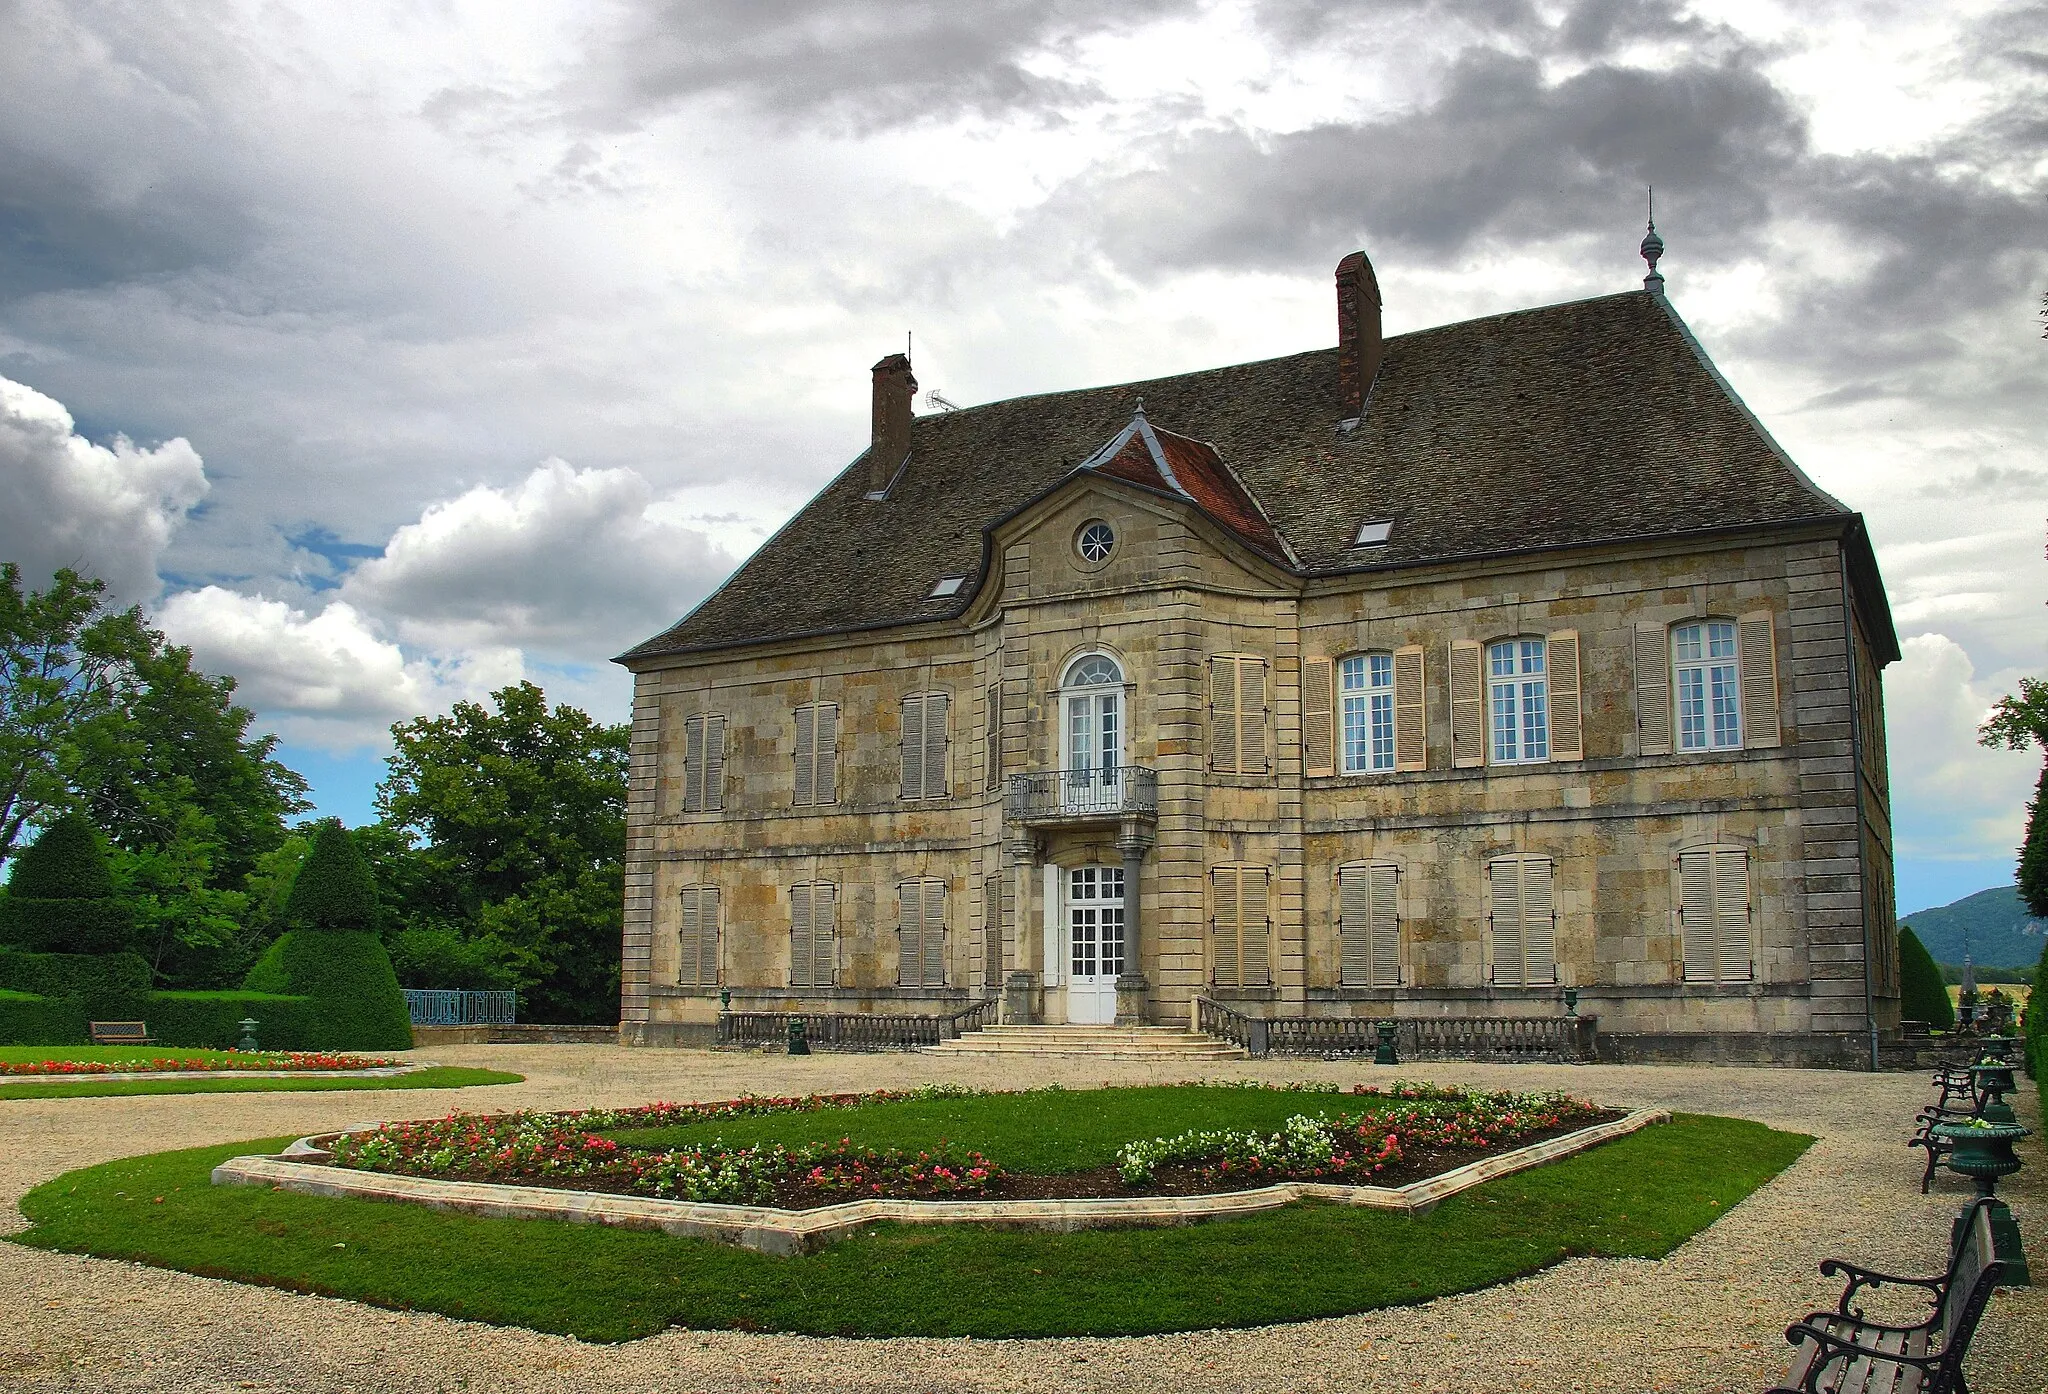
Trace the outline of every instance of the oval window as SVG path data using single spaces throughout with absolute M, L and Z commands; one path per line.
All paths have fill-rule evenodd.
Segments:
M 1105 522 L 1097 520 L 1085 523 L 1077 536 L 1076 547 L 1083 559 L 1091 563 L 1101 563 L 1109 557 L 1115 544 L 1115 535 L 1111 527 Z

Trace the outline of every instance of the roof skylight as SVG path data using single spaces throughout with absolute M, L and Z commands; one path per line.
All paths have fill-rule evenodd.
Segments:
M 1356 547 L 1383 546 L 1387 544 L 1393 525 L 1393 519 L 1378 519 L 1362 522 L 1352 545 Z
M 944 598 L 956 595 L 964 585 L 966 578 L 960 574 L 940 578 L 931 589 L 928 598 Z

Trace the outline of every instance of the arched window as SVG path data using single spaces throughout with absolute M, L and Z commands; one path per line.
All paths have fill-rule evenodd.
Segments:
M 1340 701 L 1342 772 L 1349 774 L 1391 771 L 1396 767 L 1394 676 L 1394 659 L 1391 652 L 1350 655 L 1338 661 L 1338 681 Z
M 1092 653 L 1077 658 L 1069 665 L 1062 686 L 1067 688 L 1106 685 L 1120 685 L 1123 681 L 1122 672 L 1114 660 L 1104 654 Z
M 1068 665 L 1062 684 L 1062 802 L 1071 807 L 1113 806 L 1119 785 L 1119 769 L 1123 762 L 1123 671 L 1111 657 L 1100 653 L 1083 654 Z

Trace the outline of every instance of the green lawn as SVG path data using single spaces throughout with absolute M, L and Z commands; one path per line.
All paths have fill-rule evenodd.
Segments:
M 1113 1164 L 1118 1146 L 1130 1141 L 1170 1135 L 1194 1128 L 1244 1128 L 1275 1131 L 1290 1115 L 1360 1114 L 1378 1101 L 1348 1094 L 1194 1085 L 1104 1089 L 1048 1090 L 908 1100 L 805 1113 L 763 1115 L 668 1127 L 607 1130 L 605 1135 L 635 1147 L 670 1147 L 719 1139 L 738 1146 L 777 1140 L 791 1146 L 850 1138 L 856 1145 L 917 1151 L 945 1142 L 984 1153 L 1012 1171 L 1045 1174 L 1088 1169 Z
M 194 1047 L 122 1045 L 104 1046 L 82 1045 L 59 1045 L 55 1046 L 0 1046 L 0 1063 L 16 1064 L 43 1061 L 70 1061 L 104 1063 L 119 1063 L 167 1058 L 182 1060 L 200 1059 L 212 1062 L 244 1058 L 233 1052 Z M 338 1052 L 382 1059 L 392 1058 L 387 1054 L 376 1052 Z
M 1473 1189 L 1418 1217 L 1308 1203 L 1251 1217 L 1178 1228 L 1097 1230 L 1066 1235 L 963 1227 L 877 1226 L 798 1259 L 778 1259 L 703 1241 L 598 1226 L 447 1215 L 420 1207 L 208 1185 L 211 1166 L 237 1154 L 278 1151 L 284 1138 L 146 1156 L 71 1172 L 30 1191 L 21 1206 L 33 1225 L 13 1241 L 460 1317 L 616 1342 L 677 1326 L 834 1334 L 1009 1337 L 1143 1333 L 1291 1321 L 1409 1303 L 1498 1283 L 1577 1254 L 1661 1257 L 1796 1159 L 1812 1140 L 1739 1120 L 1683 1115 L 1585 1153 Z M 1270 1095 L 1289 1112 L 1341 1104 L 1335 1096 Z M 1078 1156 L 1078 1146 L 1052 1141 L 1047 1155 Z M 995 1150 L 988 1134 L 955 1140 Z M 776 1135 L 794 1136 L 785 1115 Z
M 312 1091 L 445 1089 L 524 1082 L 524 1075 L 487 1069 L 434 1066 L 406 1075 L 371 1077 L 341 1077 L 310 1071 L 284 1078 L 209 1078 L 138 1080 L 109 1080 L 83 1076 L 41 1081 L 18 1078 L 0 1084 L 0 1100 L 236 1092 L 307 1092 Z

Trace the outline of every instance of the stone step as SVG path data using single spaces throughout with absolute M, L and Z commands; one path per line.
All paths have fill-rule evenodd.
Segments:
M 1243 1059 L 1244 1051 L 1232 1044 L 1172 1027 L 1104 1027 L 1062 1026 L 996 1026 L 970 1032 L 928 1048 L 928 1053 L 985 1055 L 998 1054 L 1144 1059 Z

